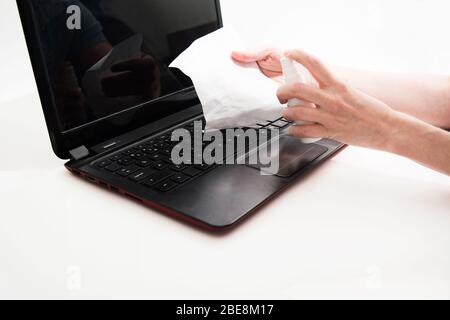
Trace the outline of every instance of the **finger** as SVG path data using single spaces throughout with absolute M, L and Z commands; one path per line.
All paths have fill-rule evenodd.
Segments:
M 302 104 L 297 105 L 299 106 L 293 105 L 288 107 L 302 107 L 313 108 L 317 108 L 317 106 L 313 103 L 305 101 L 302 101 Z M 280 103 L 283 104 L 287 104 L 288 102 L 288 100 L 280 100 Z
M 300 50 L 292 50 L 285 53 L 285 56 L 303 65 L 313 76 L 317 81 L 321 87 L 324 86 L 329 86 L 337 82 L 332 73 L 328 69 L 321 61 L 313 56 L 306 53 Z
M 327 129 L 323 126 L 319 124 L 311 124 L 307 125 L 295 125 L 290 127 L 289 130 L 289 134 L 296 137 L 303 138 L 328 138 L 328 134 Z
M 312 86 L 300 83 L 295 83 L 282 86 L 278 89 L 277 94 L 278 98 L 281 103 L 286 102 L 291 99 L 295 98 L 309 102 L 317 105 L 325 109 L 329 109 L 330 99 L 327 93 L 320 89 Z
M 270 55 L 274 53 L 274 49 L 267 49 L 255 53 L 249 52 L 233 51 L 231 55 L 234 60 L 241 63 L 249 63 L 256 62 L 267 59 Z
M 282 74 L 282 69 L 280 59 L 280 54 L 273 52 L 267 56 L 263 59 L 262 59 L 257 62 L 260 68 L 266 72 L 271 72 L 278 76 L 281 72 Z
M 283 112 L 283 117 L 288 120 L 297 121 L 304 121 L 316 123 L 322 123 L 323 115 L 323 111 L 319 109 L 315 108 L 301 107 L 289 107 L 291 108 L 286 108 Z

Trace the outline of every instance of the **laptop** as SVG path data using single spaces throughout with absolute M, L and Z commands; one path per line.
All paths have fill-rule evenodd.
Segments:
M 176 218 L 210 230 L 224 230 L 235 226 L 306 173 L 330 157 L 344 146 L 340 143 L 325 139 L 313 144 L 304 144 L 299 140 L 285 134 L 287 128 L 292 124 L 284 119 L 268 119 L 256 128 L 244 128 L 240 129 L 270 132 L 264 144 L 271 145 L 276 138 L 279 170 L 273 174 L 264 174 L 261 166 L 244 162 L 231 164 L 190 161 L 180 163 L 173 160 L 173 152 L 180 142 L 173 140 L 173 133 L 180 129 L 192 133 L 204 133 L 205 122 L 200 102 L 190 79 L 177 69 L 168 68 L 169 64 L 195 40 L 223 27 L 219 0 L 127 0 L 17 0 L 24 31 L 50 138 L 54 152 L 59 158 L 67 160 L 66 167 L 74 175 Z M 248 155 L 263 147 L 259 142 L 243 151 Z M 207 148 L 208 144 L 203 142 L 200 147 Z

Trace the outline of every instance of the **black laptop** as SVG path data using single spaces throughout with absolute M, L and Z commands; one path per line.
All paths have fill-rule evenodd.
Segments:
M 17 0 L 30 55 L 53 149 L 57 156 L 68 161 L 66 166 L 73 174 L 172 216 L 209 229 L 221 230 L 235 225 L 298 179 L 303 174 L 331 156 L 344 146 L 336 142 L 325 139 L 314 144 L 302 144 L 299 140 L 283 134 L 291 124 L 284 119 L 269 119 L 256 128 L 277 134 L 268 134 L 269 140 L 277 139 L 279 147 L 280 170 L 274 174 L 262 174 L 261 166 L 249 164 L 231 164 L 187 162 L 181 164 L 173 160 L 172 153 L 179 142 L 173 141 L 172 132 L 181 128 L 192 133 L 205 125 L 201 106 L 191 81 L 180 71 L 167 66 L 195 40 L 222 27 L 219 1 L 207 0 Z M 255 152 L 261 145 L 251 145 L 244 153 Z

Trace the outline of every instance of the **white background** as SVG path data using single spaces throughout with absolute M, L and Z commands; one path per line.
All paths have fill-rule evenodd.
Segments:
M 393 155 L 356 148 L 349 148 L 295 185 L 233 232 L 226 235 L 216 236 L 201 232 L 70 176 L 63 168 L 63 163 L 52 154 L 14 1 L 0 1 L 0 120 L 0 298 L 320 298 L 450 298 L 450 184 L 448 178 Z M 301 47 L 330 63 L 375 70 L 450 74 L 449 2 L 444 0 L 305 1 L 301 0 L 254 1 L 222 0 L 224 24 L 233 24 L 254 47 L 266 44 L 283 48 Z

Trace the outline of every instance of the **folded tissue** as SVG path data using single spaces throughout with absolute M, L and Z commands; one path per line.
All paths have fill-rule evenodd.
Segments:
M 239 64 L 231 59 L 231 51 L 236 50 L 244 50 L 243 45 L 233 28 L 223 28 L 197 40 L 172 63 L 169 67 L 178 68 L 191 79 L 203 108 L 207 129 L 220 129 L 244 127 L 253 127 L 266 120 L 273 120 L 281 117 L 283 108 L 276 96 L 278 84 L 261 73 L 256 63 L 246 64 Z

